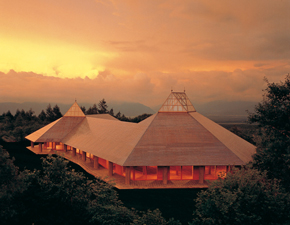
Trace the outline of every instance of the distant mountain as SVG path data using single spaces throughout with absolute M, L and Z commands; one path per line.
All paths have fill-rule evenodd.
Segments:
M 119 112 L 119 111 L 123 114 L 130 117 L 135 116 L 137 116 L 146 113 L 150 114 L 154 114 L 155 112 L 154 110 L 149 107 L 144 105 L 140 103 L 124 102 L 109 102 L 108 104 L 109 108 L 113 108 L 115 114 Z
M 252 113 L 254 110 L 254 108 L 257 103 L 258 102 L 244 101 L 233 101 L 229 102 L 225 101 L 213 101 L 208 103 L 200 104 L 194 104 L 194 106 L 198 112 L 202 113 L 200 114 L 215 115 L 248 115 L 247 110 Z
M 217 122 L 221 123 L 226 122 L 244 122 L 246 121 L 248 116 L 248 112 L 253 114 L 254 110 L 256 104 L 257 106 L 257 102 L 245 101 L 233 101 L 229 102 L 225 101 L 212 101 L 214 102 L 210 102 L 202 104 L 195 104 L 194 106 L 198 112 Z
M 107 103 L 109 108 L 109 109 L 113 108 L 116 115 L 119 111 L 126 116 L 127 116 L 131 117 L 140 115 L 144 113 L 149 113 L 154 114 L 155 112 L 150 108 L 144 105 L 139 103 L 123 102 L 110 102 L 112 103 Z M 6 102 L 4 103 L 0 103 L 0 114 L 9 110 L 14 115 L 17 109 L 21 110 L 23 109 L 26 111 L 30 109 L 31 108 L 35 113 L 37 116 L 41 111 L 42 110 L 46 110 L 47 107 L 49 103 L 42 103 L 28 102 L 20 103 Z M 72 104 L 52 103 L 50 103 L 53 108 L 56 104 L 59 106 L 60 110 L 63 114 L 70 108 Z M 93 104 L 87 103 L 77 103 L 81 106 L 85 106 L 87 110 L 90 106 L 93 106 Z

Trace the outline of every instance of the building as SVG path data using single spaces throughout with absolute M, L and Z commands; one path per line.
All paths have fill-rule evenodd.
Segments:
M 76 102 L 72 106 L 63 117 L 25 137 L 32 142 L 29 149 L 37 154 L 47 154 L 56 152 L 63 155 L 67 159 L 80 165 L 88 172 L 105 180 L 113 179 L 117 188 L 123 189 L 146 188 L 194 188 L 207 187 L 207 180 L 214 180 L 230 171 L 232 166 L 242 166 L 249 162 L 255 151 L 255 146 L 244 140 L 197 112 L 184 92 L 172 92 L 157 113 L 138 123 L 122 122 L 107 114 L 85 115 Z

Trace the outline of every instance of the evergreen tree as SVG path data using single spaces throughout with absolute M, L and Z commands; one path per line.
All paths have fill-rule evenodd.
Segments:
M 54 114 L 51 106 L 50 103 L 47 107 L 46 112 L 46 118 L 48 121 L 49 122 L 53 122 L 54 120 Z
M 36 118 L 35 114 L 33 113 L 35 113 L 31 108 L 26 112 L 25 113 L 25 118 L 29 121 L 37 119 Z
M 106 99 L 102 99 L 98 104 L 98 111 L 100 114 L 104 114 L 109 113 L 107 104 L 105 100 Z
M 15 118 L 16 118 L 21 114 L 19 109 L 17 109 L 15 114 L 14 117 Z
M 87 113 L 88 115 L 93 114 L 98 114 L 98 109 L 96 104 L 94 104 L 93 107 L 89 107 L 88 111 L 87 109 Z
M 120 120 L 121 116 L 121 112 L 119 111 L 116 115 L 115 117 Z
M 9 109 L 5 115 L 6 118 L 10 120 L 13 120 L 14 118 L 14 117 L 11 113 Z
M 40 114 L 39 113 L 38 117 L 41 121 L 45 121 L 46 119 L 46 114 L 43 109 Z
M 114 111 L 112 107 L 109 112 L 110 115 L 114 117 Z
M 80 107 L 84 114 L 86 114 L 86 110 L 85 106 L 82 106 Z
M 62 117 L 62 112 L 61 114 L 60 109 L 57 104 L 56 104 L 53 109 L 54 119 L 55 120 L 56 120 Z

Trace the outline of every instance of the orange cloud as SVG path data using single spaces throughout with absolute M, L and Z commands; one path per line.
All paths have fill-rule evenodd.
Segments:
M 172 89 L 176 91 L 183 91 L 185 87 L 188 97 L 194 102 L 199 103 L 217 100 L 224 100 L 233 101 L 237 100 L 252 101 L 260 101 L 262 96 L 262 90 L 267 86 L 263 80 L 266 75 L 270 82 L 276 82 L 283 80 L 290 67 L 290 63 L 288 65 L 266 69 L 246 70 L 242 70 L 238 69 L 233 72 L 219 71 L 209 71 L 189 72 L 184 74 L 168 73 L 140 73 L 124 78 L 115 77 L 111 72 L 107 71 L 101 72 L 95 79 L 85 78 L 61 78 L 44 76 L 40 74 L 22 72 L 18 73 L 12 70 L 7 73 L 0 73 L 0 102 L 23 102 L 27 101 L 72 103 L 76 97 L 79 102 L 95 103 L 104 97 L 108 102 L 113 100 L 120 101 L 139 102 L 152 107 L 162 103 Z

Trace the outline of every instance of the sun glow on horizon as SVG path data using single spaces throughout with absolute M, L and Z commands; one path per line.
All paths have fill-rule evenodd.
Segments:
M 6 73 L 12 69 L 15 71 L 23 71 L 27 72 L 31 71 L 48 76 L 53 76 L 63 78 L 74 78 L 78 77 L 85 78 L 85 77 L 94 78 L 98 75 L 100 71 L 104 71 L 106 62 L 114 58 L 118 55 L 117 53 L 100 50 L 90 49 L 80 46 L 73 45 L 66 43 L 47 41 L 40 42 L 39 40 L 27 40 L 11 39 L 0 37 L 0 44 L 1 53 L 0 58 L 0 71 L 5 72 Z

